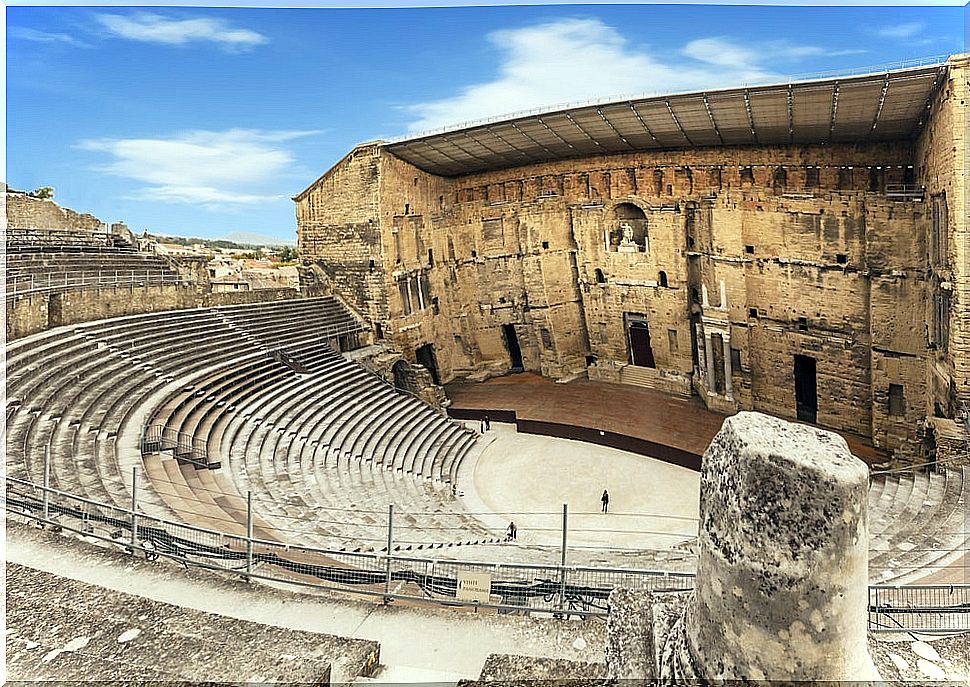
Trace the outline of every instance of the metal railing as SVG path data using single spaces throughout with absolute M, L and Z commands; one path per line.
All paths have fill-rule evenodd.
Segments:
M 180 431 L 175 428 L 160 424 L 150 424 L 143 429 L 141 440 L 141 451 L 142 455 L 158 454 L 170 451 L 177 460 L 194 464 L 198 467 L 214 469 L 221 467 L 220 462 L 209 462 L 207 442 L 191 434 Z
M 142 513 L 133 494 L 131 509 L 105 504 L 16 478 L 6 477 L 6 510 L 42 524 L 121 545 L 152 560 L 162 557 L 191 565 L 252 578 L 384 599 L 388 602 L 397 599 L 440 605 L 490 608 L 505 612 L 531 613 L 536 612 L 585 617 L 606 615 L 609 592 L 618 587 L 652 591 L 685 591 L 693 588 L 693 573 L 599 567 L 455 561 L 394 554 L 393 508 L 389 510 L 387 543 L 380 552 L 353 552 L 312 547 L 253 537 L 252 496 L 247 497 L 247 519 L 230 532 L 218 532 L 155 517 Z M 464 598 L 460 588 L 470 574 L 486 586 L 485 598 L 476 601 Z
M 917 632 L 926 633 L 970 631 L 970 584 L 934 584 L 930 585 L 872 585 L 869 589 L 869 629 L 876 632 Z
M 925 187 L 913 184 L 891 183 L 887 183 L 885 187 L 885 197 L 897 199 L 923 201 L 925 196 Z
M 606 616 L 609 592 L 618 587 L 647 591 L 690 591 L 694 585 L 694 573 L 605 567 L 456 561 L 394 554 L 393 507 L 389 509 L 386 545 L 379 552 L 351 552 L 255 538 L 251 495 L 246 496 L 246 520 L 228 528 L 234 531 L 214 531 L 147 515 L 140 510 L 137 497 L 137 470 L 133 468 L 131 508 L 127 509 L 86 499 L 54 488 L 7 476 L 5 510 L 35 522 L 117 544 L 152 559 L 167 558 L 185 564 L 241 576 L 368 597 L 451 606 L 467 606 L 496 609 L 501 612 L 550 613 L 559 616 Z M 937 633 L 970 631 L 970 584 L 936 585 L 873 585 L 869 587 L 868 622 L 871 631 Z M 478 601 L 462 597 L 462 584 L 471 577 L 485 588 L 485 597 Z
M 159 285 L 184 283 L 179 274 L 162 269 L 133 270 L 81 271 L 47 272 L 43 274 L 15 275 L 8 274 L 6 282 L 6 294 L 7 298 L 34 293 L 139 285 Z

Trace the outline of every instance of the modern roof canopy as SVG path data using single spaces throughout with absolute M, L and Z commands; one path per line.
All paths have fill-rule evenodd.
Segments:
M 870 142 L 913 138 L 925 122 L 930 99 L 947 69 L 945 62 L 931 65 L 851 76 L 596 103 L 472 125 L 468 127 L 403 139 L 383 144 L 384 149 L 427 172 L 443 176 L 455 176 L 542 162 L 594 155 L 721 146 Z

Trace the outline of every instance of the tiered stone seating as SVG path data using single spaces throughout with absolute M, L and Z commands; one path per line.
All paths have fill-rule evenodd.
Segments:
M 942 472 L 915 471 L 874 476 L 869 496 L 870 548 L 870 577 L 873 582 L 912 582 L 942 569 L 970 550 L 970 532 L 966 529 L 970 497 L 970 467 L 950 466 Z
M 45 446 L 51 449 L 51 486 L 119 508 L 129 507 L 132 466 L 142 467 L 152 488 L 139 489 L 139 504 L 146 513 L 236 534 L 245 532 L 247 491 L 253 491 L 255 536 L 264 539 L 351 549 L 376 549 L 384 539 L 387 505 L 399 508 L 400 547 L 492 541 L 493 537 L 471 518 L 460 513 L 448 482 L 477 436 L 335 352 L 329 344 L 362 328 L 333 298 L 322 298 L 232 307 L 178 311 L 121 318 L 53 330 L 8 345 L 7 466 L 10 475 L 42 482 Z M 166 454 L 164 442 L 145 439 L 142 448 L 118 440 L 157 425 L 191 439 L 191 450 Z M 279 349 L 299 363 L 304 375 L 272 356 Z M 222 464 L 221 471 L 203 469 Z
M 94 247 L 81 245 L 68 249 L 63 246 L 54 251 L 49 247 L 22 247 L 17 251 L 8 253 L 6 279 L 8 298 L 25 293 L 56 291 L 134 284 L 155 284 L 178 283 L 179 275 L 164 258 L 153 254 L 139 253 L 129 249 L 109 247 Z

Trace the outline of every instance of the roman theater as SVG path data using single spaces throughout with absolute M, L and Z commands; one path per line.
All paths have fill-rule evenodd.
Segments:
M 129 229 L 8 187 L 6 195 L 6 359 L 7 675 L 12 679 L 342 682 L 555 679 L 600 685 L 622 679 L 967 680 L 970 621 L 970 422 L 969 55 L 783 83 L 611 100 L 495 118 L 404 138 L 360 143 L 294 197 L 300 286 L 217 291 L 203 258 L 169 256 Z

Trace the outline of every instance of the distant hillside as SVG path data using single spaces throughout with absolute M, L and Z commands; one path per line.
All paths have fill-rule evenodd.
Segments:
M 249 232 L 242 232 L 238 231 L 230 233 L 221 238 L 224 240 L 238 243 L 242 245 L 263 246 L 282 246 L 287 245 L 292 246 L 296 246 L 296 241 L 292 239 L 281 239 Z
M 237 232 L 228 235 L 221 239 L 215 239 L 192 237 L 186 237 L 151 234 L 161 242 L 182 245 L 204 244 L 211 247 L 231 249 L 253 249 L 261 247 L 288 246 L 295 246 L 295 241 L 283 241 L 251 234 Z

